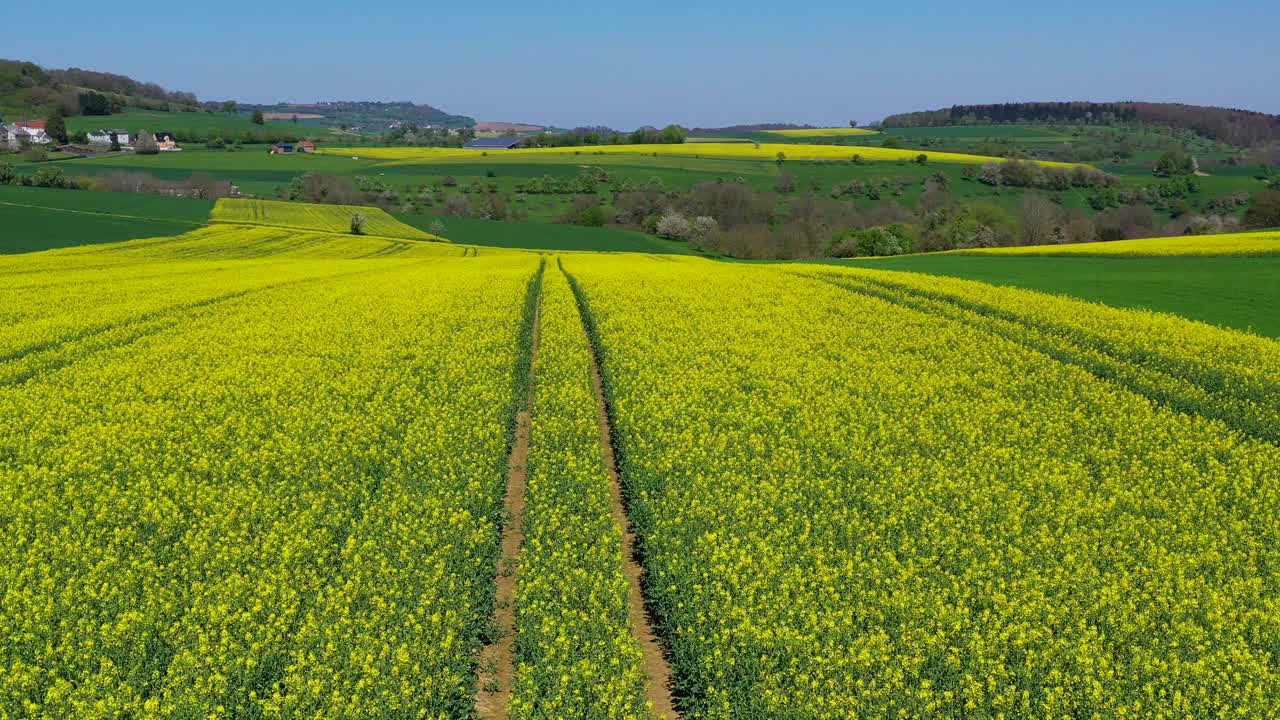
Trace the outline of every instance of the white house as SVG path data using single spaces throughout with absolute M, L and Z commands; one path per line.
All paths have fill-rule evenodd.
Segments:
M 111 145 L 111 135 L 115 134 L 121 147 L 130 145 L 131 139 L 128 131 L 117 129 L 107 129 L 95 131 L 88 133 L 88 139 L 91 144 L 107 145 Z
M 52 142 L 46 132 L 44 122 L 18 122 L 4 127 L 7 136 L 6 141 L 9 147 L 13 149 L 20 149 L 23 144 L 34 145 L 43 145 Z

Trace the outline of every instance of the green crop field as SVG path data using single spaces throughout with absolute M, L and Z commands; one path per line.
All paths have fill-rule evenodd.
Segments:
M 607 228 L 591 228 L 549 223 L 526 223 L 464 218 L 435 217 L 401 214 L 394 216 L 400 221 L 429 233 L 434 222 L 442 223 L 446 228 L 443 236 L 453 242 L 467 245 L 557 251 L 628 252 L 666 254 L 693 254 L 686 243 L 662 239 L 637 232 Z
M 1247 330 L 1280 340 L 1280 257 L 1191 257 L 1145 258 L 963 256 L 947 254 L 841 261 L 862 268 L 918 272 L 987 282 L 1071 296 L 1105 304 L 1171 313 L 1217 325 Z
M 256 131 L 263 129 L 323 133 L 329 132 L 312 121 L 301 120 L 296 124 L 289 120 L 273 120 L 260 125 L 252 123 L 250 113 L 163 112 L 130 110 L 125 112 L 102 116 L 75 116 L 67 119 L 68 129 L 73 132 L 87 132 L 102 129 L 123 129 L 133 133 L 140 131 L 179 133 L 183 131 L 195 131 L 206 133 L 211 130 Z
M 0 254 L 22 253 L 55 248 L 179 234 L 205 223 L 213 205 L 212 201 L 189 200 L 125 193 L 98 193 L 5 186 L 0 187 Z

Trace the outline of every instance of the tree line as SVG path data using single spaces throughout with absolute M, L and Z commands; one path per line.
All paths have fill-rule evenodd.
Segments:
M 934 127 L 981 124 L 1058 123 L 1111 125 L 1136 122 L 1191 130 L 1205 137 L 1243 147 L 1249 147 L 1280 140 L 1280 116 L 1240 109 L 1169 103 L 1128 102 L 1112 103 L 1071 102 L 1026 102 L 1020 103 L 957 105 L 948 108 L 891 115 L 882 120 L 883 127 Z

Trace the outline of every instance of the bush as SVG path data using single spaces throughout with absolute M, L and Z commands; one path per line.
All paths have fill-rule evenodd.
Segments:
M 31 184 L 37 187 L 61 189 L 64 188 L 74 188 L 77 184 L 73 179 L 66 176 L 61 167 L 44 167 L 39 169 L 32 178 Z
M 599 199 L 594 196 L 583 195 L 574 198 L 569 207 L 561 217 L 559 222 L 588 227 L 603 227 L 607 221 L 604 209 L 601 205 Z
M 441 237 L 444 237 L 447 229 L 444 223 L 441 220 L 437 219 L 431 222 L 428 227 L 428 232 L 433 235 Z
M 825 254 L 832 257 L 881 256 L 900 255 L 910 252 L 914 244 L 913 232 L 904 224 L 896 223 L 887 226 L 845 230 L 834 235 L 828 243 Z
M 351 234 L 358 235 L 363 235 L 368 221 L 367 216 L 361 212 L 357 212 L 352 215 L 350 221 L 350 226 Z
M 13 184 L 17 177 L 17 171 L 15 166 L 11 162 L 4 160 L 0 160 L 0 185 Z
M 1263 228 L 1280 227 L 1280 190 L 1266 190 L 1253 195 L 1250 205 L 1245 217 L 1245 221 L 1248 226 L 1256 228 Z

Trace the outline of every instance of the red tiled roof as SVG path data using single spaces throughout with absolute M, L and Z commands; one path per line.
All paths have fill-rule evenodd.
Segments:
M 46 121 L 19 121 L 14 124 L 18 127 L 33 129 L 46 129 Z

